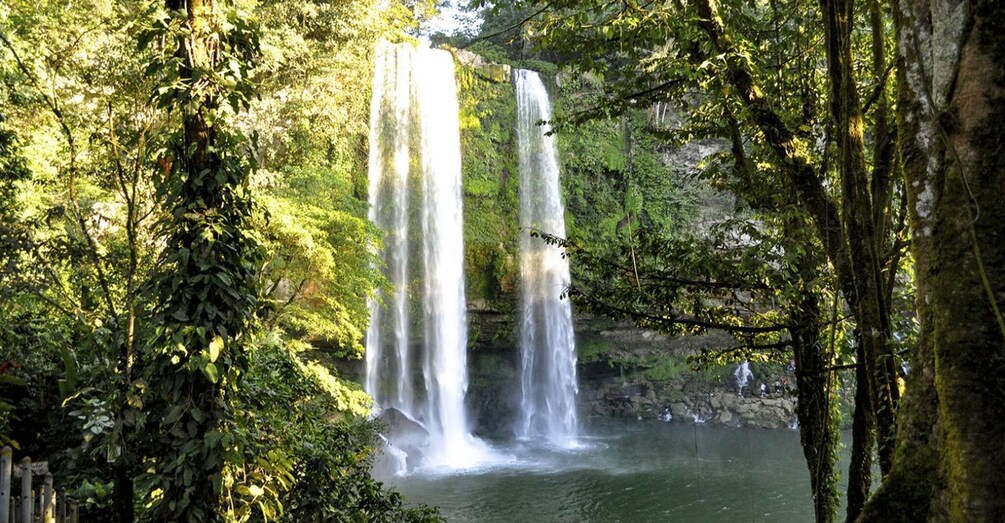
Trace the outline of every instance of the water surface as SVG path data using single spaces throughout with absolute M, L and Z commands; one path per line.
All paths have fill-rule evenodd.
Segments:
M 678 423 L 607 420 L 585 426 L 582 448 L 570 450 L 544 448 L 518 443 L 497 446 L 504 458 L 495 464 L 459 473 L 419 471 L 405 477 L 382 478 L 413 502 L 438 506 L 449 522 L 527 522 L 634 522 L 667 521 L 696 522 L 804 522 L 813 520 L 808 475 L 796 431 L 724 428 Z

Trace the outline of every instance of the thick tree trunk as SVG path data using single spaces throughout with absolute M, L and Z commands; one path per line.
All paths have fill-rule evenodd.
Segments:
M 896 380 L 889 372 L 893 359 L 889 313 L 882 268 L 878 248 L 881 243 L 877 238 L 876 223 L 866 170 L 863 114 L 857 92 L 852 51 L 852 30 L 854 18 L 854 0 L 822 0 L 831 95 L 831 115 L 835 124 L 838 146 L 838 166 L 842 184 L 842 218 L 848 240 L 852 270 L 848 275 L 855 292 L 847 296 L 854 314 L 865 359 L 858 362 L 866 366 L 866 383 L 859 383 L 858 387 L 865 385 L 872 394 L 881 469 L 885 474 L 892 465 L 894 444 L 896 403 L 898 394 Z
M 1005 403 L 1005 330 L 998 304 L 1005 296 L 1005 209 L 1000 202 L 1005 186 L 1005 127 L 1005 13 L 1005 4 L 988 1 L 939 2 L 930 0 L 898 0 L 894 5 L 898 44 L 898 119 L 901 126 L 900 148 L 907 179 L 914 238 L 919 316 L 923 333 L 909 378 L 894 470 L 866 509 L 862 521 L 920 520 L 1005 521 Z
M 113 506 L 118 523 L 131 523 L 135 520 L 134 497 L 133 467 L 120 458 L 120 462 L 116 463 L 114 467 L 114 485 Z

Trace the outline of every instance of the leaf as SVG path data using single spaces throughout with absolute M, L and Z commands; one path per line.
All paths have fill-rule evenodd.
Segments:
M 214 363 L 207 363 L 202 369 L 207 378 L 213 383 L 218 383 L 219 379 L 219 372 L 217 368 Z
M 17 386 L 25 386 L 28 382 L 22 378 L 16 376 L 6 375 L 0 375 L 0 384 L 7 384 Z
M 213 339 L 210 343 L 208 348 L 209 352 L 209 359 L 211 363 L 215 363 L 218 358 L 220 353 L 224 346 L 224 341 L 221 336 L 217 335 Z

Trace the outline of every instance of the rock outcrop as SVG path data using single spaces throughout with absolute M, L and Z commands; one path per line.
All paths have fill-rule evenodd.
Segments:
M 381 411 L 377 418 L 382 430 L 383 441 L 387 447 L 376 461 L 375 466 L 386 475 L 397 472 L 399 467 L 398 460 L 404 460 L 404 466 L 409 469 L 414 468 L 420 461 L 425 452 L 425 447 L 429 434 L 423 425 L 399 410 L 394 408 L 386 408 Z
M 710 380 L 685 369 L 678 376 L 654 378 L 643 369 L 623 363 L 643 360 L 654 354 L 672 354 L 679 359 L 702 350 L 728 346 L 733 340 L 725 333 L 712 333 L 702 336 L 670 337 L 626 324 L 614 323 L 584 315 L 576 315 L 576 329 L 579 358 L 579 416 L 619 417 L 635 419 L 654 419 L 675 422 L 696 422 L 737 427 L 790 428 L 796 419 L 794 391 L 775 389 L 775 382 L 785 376 L 754 377 L 739 397 L 735 382 Z M 483 308 L 468 312 L 474 333 L 472 349 L 469 353 L 469 374 L 468 405 L 479 432 L 485 435 L 505 436 L 511 429 L 519 400 L 517 327 L 511 316 Z M 762 398 L 759 391 L 763 382 L 769 392 Z M 723 372 L 732 377 L 731 368 Z
M 482 56 L 464 49 L 448 49 L 454 56 L 457 62 L 470 68 L 478 75 L 487 80 L 498 83 L 509 82 L 511 77 L 512 70 L 510 66 L 505 64 L 500 64 L 488 61 Z
M 699 392 L 700 384 L 685 380 L 672 380 L 664 382 L 654 382 L 642 381 L 633 383 L 609 384 L 599 389 L 581 386 L 581 405 L 587 415 L 607 417 L 620 417 L 636 419 L 652 419 L 676 422 L 694 422 L 737 427 L 778 428 L 791 428 L 796 418 L 794 396 L 787 392 L 741 396 L 734 390 L 723 388 L 708 388 Z

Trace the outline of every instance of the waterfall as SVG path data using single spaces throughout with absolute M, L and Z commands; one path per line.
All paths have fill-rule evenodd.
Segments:
M 748 381 L 755 377 L 749 367 L 749 362 L 743 361 L 734 372 L 734 377 L 736 378 L 738 390 L 738 395 L 742 396 L 743 389 L 747 386 Z
M 460 141 L 458 108 L 453 57 L 447 51 L 423 49 L 417 53 L 416 66 L 421 73 L 416 75 L 416 81 L 421 127 L 421 152 L 423 172 L 424 207 L 422 212 L 423 256 L 425 269 L 424 290 L 425 357 L 423 366 L 427 395 L 427 420 L 438 457 L 457 465 L 469 437 L 464 402 L 467 385 L 466 351 L 467 347 L 467 329 L 463 263 L 463 242 Z
M 397 476 L 401 476 L 407 474 L 407 453 L 392 444 L 385 436 L 378 434 L 379 438 L 384 444 L 385 453 L 389 456 L 394 465 L 394 474 Z
M 547 135 L 548 127 L 538 125 L 539 121 L 551 120 L 551 107 L 547 92 L 538 74 L 532 71 L 516 70 L 514 76 L 517 98 L 517 129 L 520 187 L 520 224 L 523 231 L 520 241 L 521 310 L 520 337 L 521 359 L 521 411 L 516 432 L 519 438 L 544 437 L 551 443 L 563 446 L 575 445 L 578 429 L 576 406 L 576 360 L 571 307 L 569 301 L 561 299 L 561 294 L 570 282 L 569 264 L 559 249 L 529 235 L 528 229 L 538 230 L 560 237 L 565 237 L 564 209 L 560 192 L 558 155 L 554 136 Z
M 467 329 L 463 266 L 463 234 L 459 124 L 453 57 L 445 50 L 416 49 L 406 44 L 396 45 L 382 44 L 378 47 L 371 106 L 369 176 L 370 202 L 369 219 L 387 234 L 381 254 L 385 275 L 393 285 L 392 296 L 378 295 L 371 304 L 371 324 L 367 334 L 365 388 L 381 408 L 393 407 L 422 422 L 429 434 L 425 463 L 453 468 L 471 465 L 482 445 L 469 434 L 464 402 L 467 385 L 466 357 Z M 419 320 L 422 332 L 421 359 L 410 353 L 412 310 L 422 306 Z M 416 361 L 421 360 L 422 390 L 416 390 Z M 420 268 L 413 263 L 421 252 Z
M 370 304 L 371 321 L 366 338 L 366 357 L 367 369 L 364 387 L 380 406 L 396 408 L 414 417 L 414 395 L 413 374 L 410 367 L 410 342 L 408 301 L 409 265 L 409 180 L 410 169 L 411 101 L 412 52 L 410 48 L 383 45 L 378 46 L 373 85 L 370 120 L 369 183 L 369 220 L 386 233 L 381 258 L 386 269 L 385 275 L 394 287 L 393 296 L 388 297 L 380 293 Z M 395 376 L 390 391 L 381 382 L 382 370 Z M 385 345 L 394 349 L 384 355 Z M 385 310 L 385 305 L 391 305 L 390 310 Z M 388 333 L 394 337 L 386 340 Z

